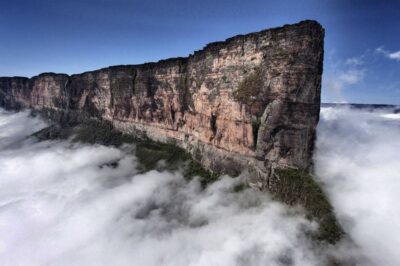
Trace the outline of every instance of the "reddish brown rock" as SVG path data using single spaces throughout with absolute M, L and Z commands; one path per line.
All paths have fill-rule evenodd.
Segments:
M 143 134 L 154 140 L 175 143 L 188 151 L 208 169 L 222 173 L 235 174 L 248 169 L 251 183 L 262 188 L 274 185 L 271 173 L 275 168 L 292 168 L 307 169 L 311 166 L 315 129 L 319 118 L 324 29 L 315 21 L 304 21 L 297 24 L 234 37 L 222 42 L 212 43 L 186 58 L 177 58 L 139 65 L 116 66 L 70 76 L 64 74 L 44 73 L 30 79 L 20 77 L 0 78 L 0 105 L 9 108 L 31 108 L 57 114 L 56 118 L 66 121 L 89 117 L 111 121 L 117 129 L 130 134 Z

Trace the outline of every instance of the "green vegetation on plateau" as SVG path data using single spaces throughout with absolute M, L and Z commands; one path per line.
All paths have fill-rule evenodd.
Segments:
M 281 169 L 275 171 L 279 179 L 279 183 L 277 191 L 273 191 L 273 195 L 279 200 L 293 206 L 296 205 L 302 205 L 307 212 L 308 218 L 317 220 L 319 223 L 319 229 L 316 238 L 321 241 L 326 241 L 329 243 L 333 244 L 340 240 L 344 234 L 343 230 L 338 223 L 334 214 L 333 209 L 328 199 L 318 183 L 314 179 L 311 175 L 304 171 L 293 169 Z

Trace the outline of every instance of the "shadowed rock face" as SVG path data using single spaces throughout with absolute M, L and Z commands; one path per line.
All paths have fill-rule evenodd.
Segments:
M 44 73 L 30 79 L 21 77 L 0 77 L 0 105 L 9 109 L 32 108 L 40 111 L 63 123 L 79 122 L 89 118 L 104 119 L 112 122 L 114 127 L 126 133 L 149 137 L 154 140 L 173 143 L 187 150 L 204 166 L 214 172 L 236 174 L 245 169 L 249 170 L 251 184 L 274 190 L 275 181 L 272 172 L 277 168 L 287 168 L 310 169 L 315 131 L 319 116 L 324 30 L 316 21 L 304 21 L 297 24 L 234 37 L 222 42 L 212 43 L 186 58 L 177 58 L 139 65 L 116 66 L 70 76 L 64 74 Z

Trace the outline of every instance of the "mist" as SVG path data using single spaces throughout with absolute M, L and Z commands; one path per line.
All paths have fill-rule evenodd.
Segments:
M 136 159 L 130 152 L 130 147 L 115 148 L 98 145 L 88 145 L 62 141 L 48 141 L 38 142 L 26 136 L 47 125 L 36 118 L 32 120 L 27 112 L 15 113 L 1 112 L 2 127 L 13 129 L 2 131 L 1 140 L 3 148 L 0 152 L 0 265 L 266 265 L 317 265 L 321 259 L 305 236 L 305 232 L 315 230 L 318 225 L 305 219 L 303 214 L 271 200 L 267 194 L 248 189 L 238 193 L 234 188 L 242 179 L 224 176 L 203 191 L 197 178 L 187 182 L 179 172 L 165 172 L 151 171 L 144 173 L 138 173 Z
M 350 249 L 343 245 L 329 251 L 322 251 L 309 240 L 306 233 L 317 229 L 318 225 L 307 219 L 300 209 L 291 208 L 272 200 L 268 194 L 249 189 L 235 193 L 235 186 L 242 182 L 242 177 L 234 178 L 223 176 L 204 190 L 196 178 L 190 181 L 185 180 L 180 172 L 157 171 L 139 172 L 137 160 L 131 151 L 135 146 L 127 145 L 120 148 L 75 143 L 70 141 L 37 141 L 29 135 L 47 126 L 41 119 L 30 117 L 28 112 L 11 113 L 0 110 L 0 265 L 215 265 L 325 265 L 326 252 L 343 256 L 353 255 L 366 257 L 360 265 L 400 265 L 400 255 L 395 252 L 400 243 L 400 208 L 397 204 L 400 190 L 398 155 L 399 150 L 400 118 L 390 111 L 370 112 L 350 109 L 322 108 L 315 157 L 315 168 L 319 179 L 332 202 L 340 222 L 357 248 Z
M 400 186 L 400 116 L 390 109 L 382 110 L 361 110 L 345 108 L 330 108 L 321 109 L 321 120 L 318 127 L 318 137 L 315 157 L 316 173 L 323 183 L 334 206 L 340 222 L 346 231 L 360 248 L 364 256 L 370 260 L 369 265 L 400 265 L 400 254 L 397 249 L 400 245 Z

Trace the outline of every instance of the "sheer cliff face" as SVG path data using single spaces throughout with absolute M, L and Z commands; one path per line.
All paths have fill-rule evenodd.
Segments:
M 195 159 L 211 170 L 224 173 L 235 174 L 246 168 L 250 171 L 253 183 L 263 186 L 270 185 L 271 169 L 292 167 L 306 169 L 310 166 L 316 127 L 319 115 L 324 30 L 317 22 L 305 21 L 297 24 L 231 38 L 223 42 L 213 43 L 185 58 L 179 58 L 141 65 L 117 66 L 70 76 L 63 74 L 45 73 L 30 79 L 18 77 L 0 78 L 0 105 L 10 108 L 31 108 L 54 114 L 52 116 L 65 122 L 89 117 L 111 121 L 115 127 L 126 133 L 145 135 L 152 139 L 165 142 L 173 142 L 189 151 Z

